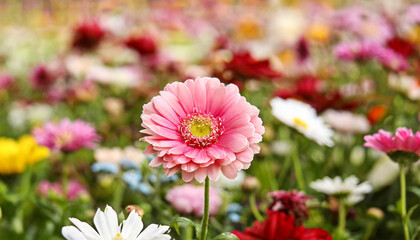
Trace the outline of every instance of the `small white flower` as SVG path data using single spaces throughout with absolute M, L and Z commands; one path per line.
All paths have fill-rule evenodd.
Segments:
M 152 224 L 142 231 L 144 226 L 141 218 L 135 211 L 131 211 L 127 219 L 122 222 L 122 224 L 118 224 L 118 220 L 117 213 L 108 205 L 103 212 L 99 208 L 94 217 L 94 224 L 97 230 L 97 231 L 92 227 L 90 225 L 75 218 L 70 218 L 70 221 L 76 226 L 66 226 L 62 228 L 62 235 L 68 240 L 167 240 L 171 239 L 170 235 L 168 234 L 169 228 L 168 226 L 161 226 L 154 224 Z
M 325 145 L 330 147 L 334 145 L 332 138 L 334 132 L 324 123 L 323 119 L 317 116 L 316 110 L 309 105 L 305 103 L 293 99 L 289 99 L 285 100 L 277 97 L 271 100 L 270 104 L 272 108 L 272 112 L 275 117 L 285 124 L 296 129 L 308 138 L 315 141 L 321 145 Z
M 328 109 L 323 115 L 325 122 L 329 125 L 334 129 L 340 132 L 347 133 L 365 133 L 369 132 L 370 128 L 370 124 L 368 120 L 365 116 L 358 114 L 354 114 L 348 111 L 337 111 L 332 109 Z
M 321 179 L 315 181 L 310 184 L 310 187 L 319 192 L 338 197 L 345 197 L 347 203 L 352 205 L 357 203 L 363 200 L 365 194 L 372 192 L 372 186 L 368 182 L 364 182 L 359 185 L 359 180 L 356 176 L 351 176 L 343 180 L 341 177 L 337 176 L 335 178 L 325 177 Z
M 134 68 L 130 67 L 110 67 L 103 65 L 97 65 L 91 67 L 88 72 L 86 78 L 93 79 L 93 80 L 103 84 L 107 84 L 116 86 L 121 87 L 128 87 L 126 88 L 137 86 L 142 80 L 142 76 L 141 72 Z
M 53 111 L 50 105 L 44 104 L 39 104 L 21 105 L 18 103 L 14 103 L 8 114 L 8 122 L 13 128 L 20 129 L 24 128 L 28 124 L 32 126 L 35 125 L 41 124 L 47 120 L 51 119 Z

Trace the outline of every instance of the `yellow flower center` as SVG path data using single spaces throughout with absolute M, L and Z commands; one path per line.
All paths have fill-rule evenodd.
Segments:
M 113 239 L 114 240 L 126 240 L 126 239 L 122 237 L 121 233 L 117 233 Z
M 301 127 L 305 129 L 309 128 L 308 127 L 308 124 L 303 120 L 299 118 L 294 118 L 293 120 L 295 124 L 296 125 Z
M 193 135 L 197 137 L 203 137 L 211 134 L 211 125 L 209 125 L 203 122 L 199 121 L 196 121 L 190 125 L 190 130 Z

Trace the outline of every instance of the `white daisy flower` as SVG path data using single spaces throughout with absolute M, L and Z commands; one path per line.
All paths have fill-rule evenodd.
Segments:
M 317 180 L 311 183 L 310 187 L 319 192 L 338 197 L 345 197 L 348 204 L 352 205 L 357 203 L 363 200 L 365 194 L 372 192 L 372 186 L 368 182 L 364 182 L 359 185 L 359 180 L 356 176 L 351 176 L 343 180 L 341 177 L 337 176 L 335 178 L 325 177 L 322 179 Z
M 135 211 L 131 211 L 127 219 L 122 222 L 122 224 L 118 224 L 118 220 L 117 213 L 108 205 L 103 212 L 98 208 L 93 220 L 97 231 L 88 224 L 75 218 L 70 218 L 70 221 L 76 226 L 67 226 L 62 228 L 62 235 L 68 240 L 169 240 L 172 238 L 166 233 L 170 230 L 168 226 L 161 226 L 154 224 L 152 224 L 142 231 L 143 229 L 143 223 L 141 218 Z
M 316 110 L 309 105 L 298 100 L 290 99 L 285 100 L 277 97 L 271 100 L 270 104 L 272 108 L 272 112 L 275 117 L 285 124 L 296 129 L 308 138 L 315 141 L 320 145 L 325 145 L 331 147 L 334 145 L 332 138 L 334 132 L 324 123 L 323 119 L 317 116 Z

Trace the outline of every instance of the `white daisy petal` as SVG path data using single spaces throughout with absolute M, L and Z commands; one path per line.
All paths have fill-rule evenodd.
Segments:
M 113 236 L 111 234 L 105 214 L 99 209 L 98 209 L 94 217 L 94 224 L 100 235 L 103 239 L 104 240 L 112 240 Z
M 99 235 L 90 225 L 75 218 L 70 218 L 69 220 L 75 225 L 86 238 L 88 240 L 93 240 L 100 239 L 100 237 Z
M 277 97 L 271 100 L 270 103 L 272 110 L 273 115 L 282 122 L 287 125 L 294 128 L 308 138 L 316 142 L 320 145 L 323 145 L 331 147 L 334 145 L 332 138 L 334 131 L 328 126 L 324 123 L 323 119 L 317 116 L 316 110 L 309 105 L 305 103 L 293 99 L 289 99 L 285 100 Z
M 356 176 L 351 176 L 343 180 L 338 176 L 333 179 L 326 177 L 323 178 L 310 183 L 310 187 L 319 192 L 324 193 L 328 195 L 336 195 L 341 197 L 345 196 L 347 204 L 353 205 L 363 200 L 365 194 L 372 192 L 372 186 L 368 182 L 364 182 L 359 185 L 359 180 Z
M 76 227 L 72 226 L 67 226 L 62 228 L 62 235 L 68 240 L 88 240 Z
M 161 226 L 154 224 L 151 225 L 141 233 L 143 226 L 141 217 L 134 211 L 131 212 L 127 219 L 122 222 L 119 226 L 117 213 L 108 205 L 103 213 L 99 208 L 94 217 L 94 223 L 98 232 L 95 231 L 90 225 L 75 218 L 70 218 L 70 221 L 77 227 L 71 226 L 63 227 L 62 232 L 63 236 L 68 240 L 112 240 L 116 239 L 135 240 L 170 240 L 171 238 L 169 234 L 169 226 Z
M 170 236 L 167 234 L 164 233 L 168 232 L 169 228 L 168 226 L 160 226 L 155 224 L 151 224 L 135 239 L 138 240 L 170 240 Z
M 131 211 L 127 219 L 123 221 L 122 232 L 121 232 L 123 237 L 126 239 L 135 239 L 140 233 L 143 228 L 143 225 L 141 217 L 134 211 Z
M 111 236 L 115 236 L 119 231 L 118 227 L 118 220 L 117 213 L 114 211 L 112 207 L 108 206 L 107 205 L 104 211 L 104 212 Z

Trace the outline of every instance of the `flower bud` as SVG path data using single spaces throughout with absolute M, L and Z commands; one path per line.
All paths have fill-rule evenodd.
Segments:
M 129 205 L 127 206 L 126 206 L 125 210 L 130 213 L 131 211 L 135 211 L 140 217 L 143 217 L 144 215 L 144 210 L 139 207 L 140 206 L 134 205 Z
M 260 183 L 258 179 L 256 177 L 252 176 L 247 176 L 244 181 L 242 185 L 242 188 L 244 191 L 253 192 L 259 189 L 260 187 Z
M 381 220 L 384 216 L 384 214 L 382 210 L 378 208 L 372 207 L 367 210 L 367 216 L 368 216 L 376 220 Z

